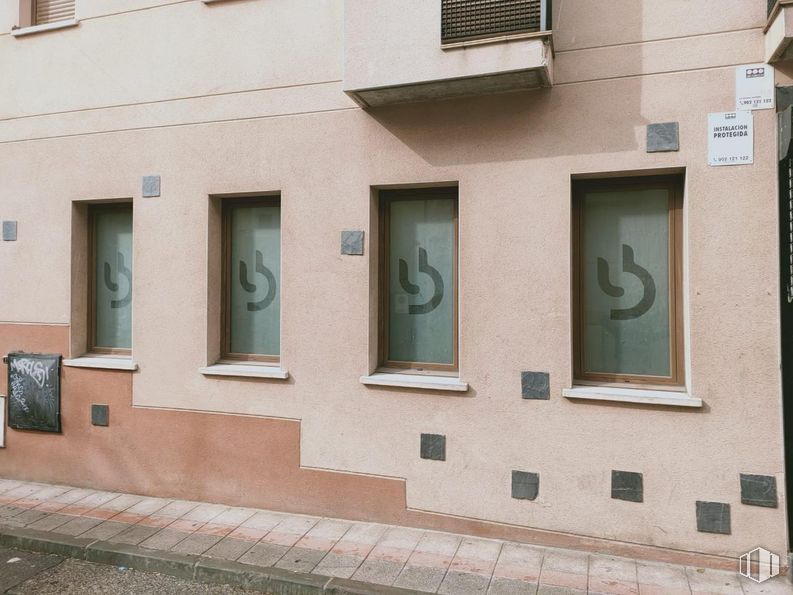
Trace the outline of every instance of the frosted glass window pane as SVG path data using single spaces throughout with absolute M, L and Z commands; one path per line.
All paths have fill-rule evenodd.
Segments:
M 280 351 L 280 206 L 248 206 L 232 208 L 230 218 L 231 247 L 230 254 L 230 349 L 232 353 L 267 355 L 279 355 Z
M 424 200 L 399 200 L 390 203 L 389 292 L 389 330 L 388 359 L 394 361 L 450 364 L 454 363 L 454 306 L 456 298 L 454 294 L 454 215 L 455 203 L 453 199 L 428 199 Z
M 665 189 L 613 192 L 591 192 L 584 196 L 582 218 L 583 280 L 583 367 L 585 373 L 614 373 L 636 375 L 670 376 L 669 259 L 669 192 Z
M 95 329 L 94 346 L 102 348 L 131 348 L 132 286 L 132 209 L 108 209 L 96 211 L 94 215 L 95 269 Z

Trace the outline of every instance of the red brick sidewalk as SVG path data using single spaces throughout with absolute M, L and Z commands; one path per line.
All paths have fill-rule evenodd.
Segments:
M 139 546 L 156 550 L 200 555 L 254 565 L 422 591 L 453 594 L 563 594 L 606 593 L 639 595 L 793 593 L 793 587 L 783 576 L 759 585 L 730 572 L 662 564 L 568 550 L 536 547 L 521 544 L 403 527 L 306 516 L 196 502 L 165 499 L 0 479 L 0 534 L 4 527 L 21 527 L 58 534 Z

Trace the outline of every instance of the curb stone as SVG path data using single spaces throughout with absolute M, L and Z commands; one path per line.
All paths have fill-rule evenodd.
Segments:
M 123 566 L 146 572 L 154 572 L 179 578 L 206 583 L 224 584 L 260 590 L 277 595 L 419 595 L 419 591 L 404 589 L 275 568 L 254 566 L 215 558 L 150 549 L 137 546 L 56 534 L 30 529 L 3 526 L 0 530 L 0 545 L 12 548 L 50 554 L 109 565 Z

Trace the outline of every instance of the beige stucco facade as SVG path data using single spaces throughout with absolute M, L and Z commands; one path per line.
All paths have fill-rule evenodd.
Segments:
M 59 350 L 67 359 L 80 357 L 85 345 L 85 254 L 81 204 L 131 198 L 134 210 L 133 372 L 65 369 L 64 405 L 85 387 L 99 400 L 102 386 L 129 386 L 129 400 L 112 402 L 127 418 L 167 409 L 167 417 L 152 416 L 159 449 L 189 449 L 198 475 L 202 459 L 216 461 L 204 470 L 215 500 L 278 505 L 279 480 L 262 486 L 255 466 L 241 464 L 235 481 L 227 481 L 241 447 L 252 448 L 273 423 L 299 423 L 299 463 L 305 469 L 404 481 L 406 509 L 500 527 L 537 529 L 535 540 L 564 533 L 607 550 L 610 543 L 734 557 L 759 545 L 780 553 L 787 550 L 778 293 L 776 116 L 773 110 L 754 111 L 754 165 L 715 168 L 707 166 L 707 113 L 735 110 L 735 65 L 764 61 L 765 2 L 741 0 L 571 0 L 554 2 L 550 88 L 363 110 L 345 91 L 542 64 L 545 41 L 530 38 L 442 51 L 429 35 L 440 3 L 421 0 L 240 0 L 227 3 L 77 0 L 78 26 L 25 36 L 10 34 L 19 17 L 16 1 L 0 1 L 0 220 L 18 220 L 18 240 L 0 243 L 0 325 L 6 350 Z M 572 386 L 571 185 L 576 177 L 685 172 L 683 286 L 686 390 L 704 406 L 692 408 L 573 400 L 561 394 Z M 459 187 L 459 375 L 467 393 L 367 386 L 359 381 L 377 367 L 377 188 L 450 183 Z M 280 192 L 282 202 L 281 365 L 289 379 L 216 378 L 198 372 L 219 357 L 220 243 L 219 195 Z M 32 479 L 81 482 L 154 494 L 172 493 L 191 463 L 172 467 L 164 479 L 150 461 L 133 480 L 121 482 L 117 470 L 101 468 L 94 477 L 48 466 L 47 450 L 100 458 L 105 450 L 137 452 L 129 440 L 147 441 L 144 431 L 95 447 L 85 436 L 114 433 L 113 410 L 108 428 L 83 427 L 88 404 L 65 409 L 63 435 L 33 435 L 9 429 L 0 473 Z M 778 508 L 741 505 L 739 473 L 776 476 Z M 695 501 L 730 503 L 731 535 L 697 532 Z M 218 431 L 169 443 L 165 427 L 220 413 L 230 442 Z M 679 121 L 680 151 L 646 153 L 646 125 Z M 609 498 L 613 469 L 643 473 L 644 503 Z M 519 374 L 526 369 L 550 373 L 550 400 L 522 400 Z M 530 502 L 509 497 L 513 468 L 540 473 L 539 497 Z M 419 434 L 446 435 L 446 462 L 419 458 Z M 341 230 L 365 230 L 365 256 L 340 255 Z M 142 198 L 141 177 L 161 175 L 161 197 Z M 34 332 L 39 325 L 57 327 L 70 338 L 44 339 Z M 270 447 L 260 453 L 262 466 L 286 454 Z M 245 443 L 234 442 L 234 419 L 245 425 Z M 34 458 L 21 447 L 37 444 Z M 356 513 L 340 505 L 339 516 Z

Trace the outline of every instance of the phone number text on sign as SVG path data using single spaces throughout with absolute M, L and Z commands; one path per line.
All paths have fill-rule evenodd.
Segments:
M 708 149 L 708 160 L 710 166 L 744 165 L 753 163 L 753 116 L 751 111 L 739 111 L 737 112 L 712 113 L 708 115 L 708 132 L 709 136 Z

